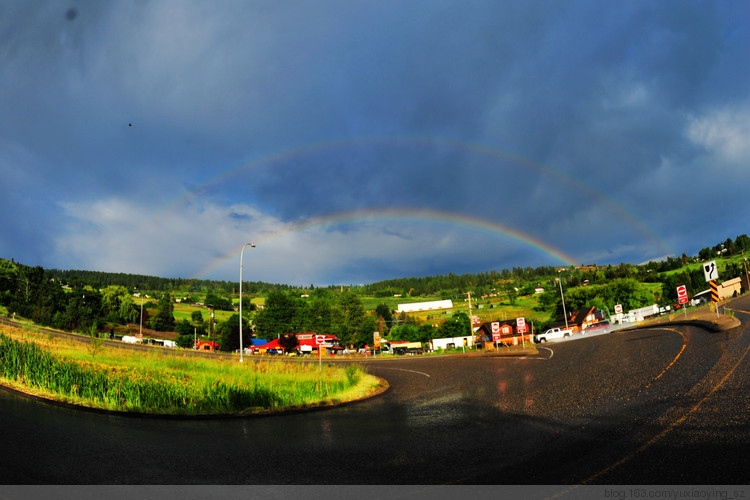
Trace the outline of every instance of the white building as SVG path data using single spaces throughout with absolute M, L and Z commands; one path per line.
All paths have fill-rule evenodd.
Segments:
M 460 348 L 464 346 L 464 342 L 466 342 L 466 347 L 474 347 L 474 336 L 465 336 L 463 337 L 443 338 L 430 340 L 430 344 L 431 350 L 435 351 L 439 349 L 447 350 L 449 349 Z
M 414 312 L 434 310 L 445 309 L 449 309 L 453 308 L 452 300 L 439 300 L 441 301 L 436 301 L 402 304 L 398 304 L 397 313 L 405 312 Z

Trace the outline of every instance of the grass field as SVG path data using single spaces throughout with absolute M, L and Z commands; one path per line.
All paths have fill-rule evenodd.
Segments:
M 355 364 L 338 366 L 264 360 L 240 364 L 233 360 L 216 360 L 164 354 L 156 350 L 152 353 L 106 348 L 97 343 L 87 344 L 59 339 L 5 326 L 0 332 L 0 383 L 27 392 L 51 399 L 101 409 L 156 414 L 191 415 L 253 413 L 280 410 L 291 407 L 310 407 L 357 399 L 379 388 L 380 380 L 364 372 Z
M 201 312 L 204 321 L 208 321 L 211 316 L 211 310 L 204 307 L 196 306 L 189 304 L 174 303 L 174 316 L 176 322 L 180 322 L 185 319 L 192 323 L 191 315 L 196 310 Z M 238 314 L 234 311 L 228 311 L 214 310 L 215 320 L 218 323 L 225 321 L 230 318 L 234 314 Z

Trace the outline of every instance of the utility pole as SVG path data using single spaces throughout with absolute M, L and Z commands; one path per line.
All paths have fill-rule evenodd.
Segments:
M 473 339 L 474 344 L 476 347 L 476 338 L 474 338 L 473 323 L 472 312 L 471 297 L 471 293 L 469 290 L 467 293 L 468 298 L 469 318 L 469 322 L 470 328 L 469 332 Z
M 557 277 L 560 287 L 561 297 L 562 303 L 565 322 L 565 328 L 568 329 L 567 315 L 565 305 L 563 292 L 561 279 Z

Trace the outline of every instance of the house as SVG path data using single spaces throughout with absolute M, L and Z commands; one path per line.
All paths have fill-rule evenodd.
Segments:
M 597 314 L 596 308 L 592 306 L 590 307 L 585 307 L 579 310 L 571 316 L 570 323 L 574 324 L 574 331 L 582 331 L 590 325 L 599 322 L 602 318 L 601 314 Z
M 216 351 L 220 350 L 220 345 L 214 342 L 208 341 L 201 341 L 203 342 L 198 342 L 196 345 L 196 350 L 205 351 Z

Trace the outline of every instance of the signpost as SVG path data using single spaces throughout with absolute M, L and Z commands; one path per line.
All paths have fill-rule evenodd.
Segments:
M 687 289 L 685 285 L 682 285 L 677 287 L 677 289 L 678 303 L 682 305 L 682 304 L 686 304 L 688 301 L 688 294 Z M 687 319 L 687 308 L 683 306 L 685 316 Z
M 322 350 L 325 339 L 326 338 L 322 335 L 316 335 L 315 338 L 315 342 L 318 347 L 319 361 L 319 370 L 322 370 Z
M 525 349 L 525 343 L 524 334 L 525 334 L 527 330 L 525 322 L 525 318 L 521 317 L 520 317 L 516 319 L 516 323 L 517 331 L 521 334 L 522 344 Z
M 496 350 L 497 352 L 498 346 L 498 342 L 500 339 L 501 335 L 500 330 L 500 326 L 499 322 L 492 322 L 491 325 L 492 335 L 493 341 L 495 344 Z
M 718 279 L 718 269 L 715 261 L 709 261 L 711 262 L 704 263 L 703 267 L 705 278 L 707 282 Z
M 718 278 L 718 269 L 715 261 L 711 261 L 703 264 L 703 268 L 705 279 L 709 283 L 711 292 L 711 297 L 716 309 L 717 319 L 719 319 L 718 299 L 718 293 L 716 281 Z
M 677 287 L 677 291 L 678 301 L 679 304 L 684 304 L 688 302 L 688 294 L 687 289 L 685 285 L 682 285 Z
M 621 304 L 617 304 L 614 306 L 614 310 L 617 315 L 617 320 L 619 324 L 622 324 L 622 316 L 623 308 Z

